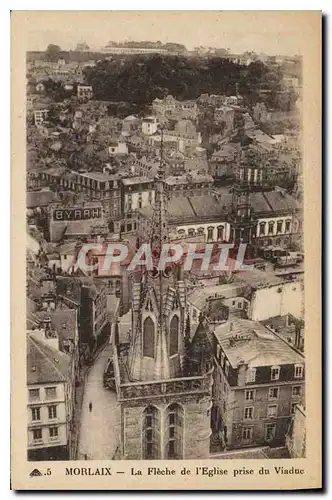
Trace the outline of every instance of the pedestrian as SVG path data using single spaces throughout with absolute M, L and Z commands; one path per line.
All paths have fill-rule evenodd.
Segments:
M 92 409 L 92 402 L 90 402 L 89 405 L 89 410 L 91 413 Z

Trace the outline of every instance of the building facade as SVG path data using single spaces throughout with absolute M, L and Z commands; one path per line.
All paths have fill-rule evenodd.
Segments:
M 261 324 L 238 318 L 230 318 L 228 322 L 217 327 L 211 336 L 214 347 L 216 366 L 214 380 L 214 403 L 212 425 L 214 435 L 219 435 L 222 448 L 242 448 L 248 446 L 283 446 L 289 425 L 298 404 L 304 402 L 305 390 L 305 365 L 303 355 L 294 349 Z

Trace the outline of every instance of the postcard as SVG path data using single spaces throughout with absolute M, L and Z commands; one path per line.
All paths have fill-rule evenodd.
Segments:
M 321 335 L 321 12 L 313 11 L 13 11 L 12 16 L 12 196 L 11 487 L 15 490 L 270 490 L 317 489 L 322 488 Z

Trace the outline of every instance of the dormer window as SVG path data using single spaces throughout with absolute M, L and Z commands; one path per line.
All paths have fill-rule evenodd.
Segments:
M 294 370 L 294 378 L 302 378 L 303 376 L 303 365 L 301 364 L 296 364 Z
M 271 380 L 279 380 L 280 372 L 280 367 L 278 366 L 273 366 L 271 369 Z

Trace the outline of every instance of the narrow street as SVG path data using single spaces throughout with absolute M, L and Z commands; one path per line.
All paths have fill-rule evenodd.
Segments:
M 100 353 L 94 364 L 90 369 L 86 378 L 83 401 L 78 450 L 78 459 L 112 459 L 116 449 L 119 444 L 120 430 L 120 411 L 117 402 L 115 392 L 105 389 L 103 385 L 103 374 L 108 358 L 111 354 L 112 349 L 110 345 L 107 345 L 104 350 Z M 89 403 L 92 402 L 92 412 L 89 411 Z

